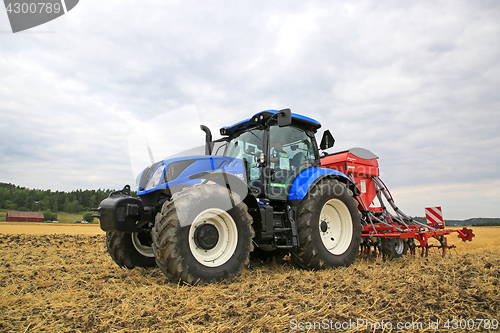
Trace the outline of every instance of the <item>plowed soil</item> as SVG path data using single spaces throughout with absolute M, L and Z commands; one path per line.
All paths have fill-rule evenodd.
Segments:
M 482 331 L 487 323 L 493 328 L 500 318 L 500 287 L 498 283 L 500 275 L 500 228 L 483 228 L 474 228 L 476 235 L 472 243 L 462 244 L 455 236 L 448 239 L 460 246 L 443 259 L 437 251 L 426 258 L 409 255 L 399 260 L 384 261 L 379 258 L 368 259 L 361 257 L 350 267 L 319 271 L 307 271 L 294 268 L 287 259 L 275 258 L 267 262 L 251 261 L 240 276 L 230 282 L 200 286 L 192 286 L 169 282 L 159 269 L 123 269 L 118 267 L 107 254 L 103 235 L 27 234 L 21 232 L 0 234 L 0 332 L 265 332 L 338 330 L 343 332 L 378 331 L 383 326 L 386 331 L 452 331 L 460 330 L 460 325 L 469 325 L 470 331 Z

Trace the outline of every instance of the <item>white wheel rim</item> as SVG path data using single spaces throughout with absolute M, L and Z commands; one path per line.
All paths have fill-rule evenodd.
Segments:
M 320 214 L 319 227 L 318 225 L 321 240 L 326 249 L 331 253 L 335 255 L 342 255 L 350 246 L 353 234 L 353 228 L 351 215 L 346 205 L 338 199 L 332 199 L 324 204 Z
M 403 239 L 399 238 L 395 238 L 395 243 L 394 241 L 395 247 L 395 251 L 398 255 L 402 255 L 404 251 L 404 243 Z
M 238 235 L 237 228 L 233 218 L 224 210 L 216 208 L 210 208 L 200 213 L 194 220 L 190 228 L 189 235 L 189 245 L 191 252 L 196 260 L 203 265 L 209 267 L 217 267 L 222 265 L 228 261 L 233 255 L 237 247 Z M 195 239 L 196 230 L 204 224 L 211 224 L 217 229 L 218 235 L 218 240 L 214 247 L 210 249 L 204 249 L 198 246 Z
M 133 233 L 131 234 L 132 242 L 136 250 L 142 255 L 146 257 L 154 257 L 154 255 L 153 250 L 151 246 L 143 245 L 139 239 L 138 237 L 138 233 Z

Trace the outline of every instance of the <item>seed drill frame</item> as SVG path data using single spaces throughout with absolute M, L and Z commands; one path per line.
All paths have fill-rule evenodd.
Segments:
M 425 224 L 417 221 L 404 213 L 397 207 L 392 196 L 387 187 L 379 177 L 379 166 L 376 155 L 364 148 L 353 148 L 346 151 L 328 155 L 321 160 L 321 166 L 340 171 L 349 177 L 357 186 L 361 194 L 357 198 L 362 216 L 361 221 L 363 225 L 362 235 L 363 239 L 361 245 L 363 253 L 370 256 L 372 252 L 372 246 L 380 251 L 380 239 L 399 239 L 404 241 L 411 254 L 415 254 L 417 248 L 421 248 L 423 256 L 427 256 L 430 248 L 437 248 L 441 250 L 444 257 L 448 249 L 455 248 L 455 245 L 448 245 L 446 236 L 456 232 L 462 241 L 471 241 L 474 235 L 471 229 L 465 228 L 459 230 L 455 229 L 445 229 L 444 223 L 429 223 Z M 383 200 L 389 203 L 396 215 L 390 214 Z M 429 240 L 435 238 L 440 244 L 430 244 Z M 373 206 L 376 197 L 380 206 Z

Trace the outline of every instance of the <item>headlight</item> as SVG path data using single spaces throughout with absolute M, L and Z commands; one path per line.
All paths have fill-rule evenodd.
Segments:
M 158 167 L 153 174 L 148 182 L 148 183 L 145 189 L 146 191 L 154 188 L 158 185 L 161 179 L 161 177 L 165 168 L 165 165 L 161 165 L 163 166 Z

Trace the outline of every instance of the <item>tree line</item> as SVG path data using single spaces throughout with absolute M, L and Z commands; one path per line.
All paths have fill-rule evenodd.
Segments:
M 34 189 L 30 189 L 12 184 L 0 183 L 0 209 L 23 211 L 42 212 L 49 211 L 55 213 L 60 212 L 73 213 L 77 213 L 90 210 L 92 208 L 97 208 L 100 202 L 107 197 L 113 190 L 108 189 L 104 190 L 100 189 L 96 190 L 78 190 L 69 192 Z

